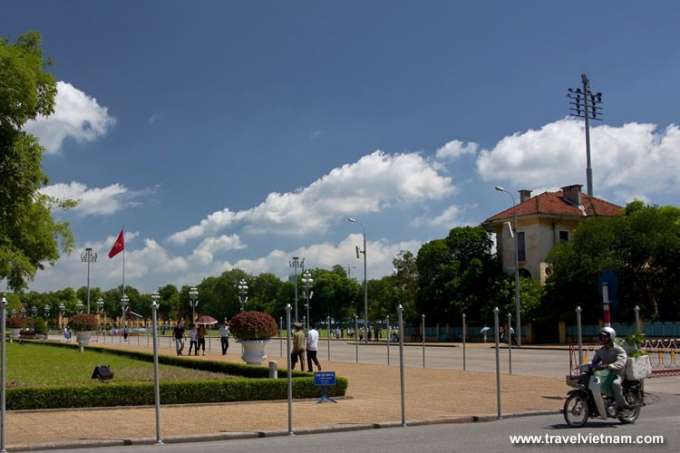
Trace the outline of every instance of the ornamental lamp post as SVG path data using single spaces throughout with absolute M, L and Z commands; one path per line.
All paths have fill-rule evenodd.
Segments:
M 104 301 L 102 297 L 99 297 L 96 303 L 97 312 L 101 314 L 103 312 L 104 304 L 105 306 Z
M 65 311 L 66 308 L 64 303 L 62 302 L 60 302 L 58 306 L 59 314 L 59 327 L 61 328 L 65 327 L 63 325 L 63 319 Z
M 246 280 L 245 279 L 241 279 L 238 284 L 238 289 L 240 305 L 240 311 L 244 311 L 245 307 L 246 302 L 247 304 L 248 298 L 248 285 Z
M 38 311 L 38 307 L 36 306 L 32 306 L 31 311 L 34 318 L 37 317 Z
M 359 250 L 357 245 L 356 250 L 357 259 L 359 259 L 359 255 L 363 253 L 364 273 L 364 316 L 365 342 L 368 343 L 368 314 L 367 277 L 367 269 L 366 230 L 364 225 L 356 218 L 349 217 L 345 219 L 351 223 L 355 223 L 361 226 L 362 230 L 363 238 L 363 250 Z
M 295 256 L 289 261 L 289 267 L 294 268 L 294 300 L 295 304 L 294 307 L 294 311 L 295 321 L 297 322 L 299 321 L 298 310 L 298 286 L 297 277 L 298 269 L 304 269 L 304 258 L 300 259 L 299 257 Z
M 194 323 L 195 319 L 195 312 L 199 302 L 198 301 L 198 297 L 199 293 L 197 288 L 195 287 L 191 287 L 189 291 L 189 295 L 190 303 L 192 310 L 192 324 Z
M 26 307 L 23 305 L 22 304 L 20 311 L 20 312 L 23 318 L 24 317 L 25 317 L 27 313 Z
M 313 279 L 309 270 L 306 270 L 302 276 L 303 294 L 305 298 L 305 302 L 306 314 L 306 330 L 309 330 L 310 320 L 310 301 L 313 296 L 313 292 L 311 290 L 313 283 Z
M 87 263 L 87 313 L 90 314 L 90 267 L 91 263 L 97 262 L 97 252 L 92 249 L 91 247 L 87 247 L 81 254 L 81 261 Z
M 513 221 L 510 227 L 510 232 L 511 238 L 514 238 L 514 268 L 515 290 L 516 320 L 517 342 L 517 346 L 521 347 L 522 341 L 521 326 L 521 316 L 520 312 L 521 308 L 520 293 L 519 264 L 519 245 L 517 228 L 518 228 L 516 201 L 515 195 L 500 186 L 495 186 L 495 190 L 499 192 L 503 192 L 509 195 L 512 199 L 513 211 Z
M 129 297 L 125 294 L 123 294 L 120 301 L 121 305 L 123 321 L 123 326 L 127 328 L 127 314 L 129 302 Z
M 79 314 L 83 312 L 84 308 L 84 303 L 83 305 L 82 301 L 78 300 L 78 301 L 75 307 L 77 312 L 79 313 Z

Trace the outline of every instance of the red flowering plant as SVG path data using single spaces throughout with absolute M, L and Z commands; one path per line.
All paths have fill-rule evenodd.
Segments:
M 263 340 L 268 339 L 276 335 L 278 331 L 278 327 L 273 317 L 266 313 L 255 311 L 246 311 L 238 314 L 231 319 L 230 324 L 230 330 L 233 336 L 242 341 L 249 340 Z
M 27 326 L 27 321 L 25 317 L 17 316 L 12 316 L 7 319 L 7 326 L 8 328 L 17 329 L 21 329 Z
M 92 314 L 78 314 L 69 318 L 69 322 L 68 323 L 70 328 L 77 332 L 90 331 L 94 331 L 97 327 L 97 319 L 96 315 Z

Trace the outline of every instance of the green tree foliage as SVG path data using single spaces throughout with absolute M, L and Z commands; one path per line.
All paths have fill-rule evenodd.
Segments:
M 37 192 L 47 182 L 47 177 L 41 167 L 42 149 L 36 138 L 22 130 L 26 122 L 40 115 L 47 116 L 53 112 L 56 92 L 56 81 L 46 70 L 46 63 L 43 59 L 39 33 L 32 32 L 20 36 L 13 45 L 5 39 L 0 39 L 0 182 L 0 273 L 0 279 L 6 279 L 9 287 L 18 290 L 24 288 L 26 284 L 45 263 L 53 263 L 58 259 L 60 246 L 63 252 L 69 252 L 73 246 L 73 239 L 67 223 L 53 221 L 51 208 L 58 203 L 65 207 L 72 206 L 71 202 L 59 202 Z
M 559 245 L 550 253 L 548 260 L 552 265 L 552 273 L 546 284 L 546 295 L 542 313 L 544 317 L 554 319 L 571 315 L 578 304 L 583 308 L 584 322 L 596 322 L 601 316 L 601 294 L 598 285 L 599 276 L 605 271 L 614 271 L 619 275 L 620 320 L 632 321 L 633 317 L 633 306 L 640 305 L 643 315 L 651 319 L 674 320 L 680 318 L 680 208 L 649 206 L 637 201 L 627 205 L 624 216 L 616 218 L 594 218 L 581 223 L 576 230 L 572 241 Z
M 447 238 L 434 240 L 423 245 L 417 255 L 418 291 L 416 307 L 418 313 L 423 313 L 436 322 L 445 322 L 453 319 L 457 320 L 462 312 L 466 312 L 469 320 L 479 320 L 488 312 L 489 308 L 503 303 L 498 286 L 503 277 L 502 271 L 496 257 L 492 252 L 492 243 L 486 231 L 480 227 L 460 227 L 451 229 Z

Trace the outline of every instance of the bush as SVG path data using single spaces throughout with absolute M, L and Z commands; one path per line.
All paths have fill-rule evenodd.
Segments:
M 230 325 L 230 329 L 233 336 L 240 340 L 259 340 L 268 339 L 274 336 L 278 333 L 278 327 L 273 317 L 266 313 L 254 311 L 246 311 L 238 314 L 231 319 Z
M 174 404 L 263 400 L 287 400 L 287 380 L 285 376 L 286 370 L 280 370 L 281 379 L 268 379 L 268 368 L 243 364 L 213 361 L 205 361 L 181 357 L 160 355 L 159 362 L 165 364 L 228 374 L 234 377 L 222 380 L 175 382 L 161 383 L 161 404 Z M 30 409 L 148 405 L 154 404 L 154 391 L 152 383 L 136 383 L 120 384 L 113 383 L 94 383 L 89 385 L 69 386 L 11 388 L 7 390 L 7 408 L 11 410 Z M 319 388 L 313 385 L 312 374 L 293 370 L 293 398 L 313 398 L 321 396 Z M 88 349 L 112 354 L 121 355 L 144 361 L 153 362 L 153 354 L 145 352 L 107 349 L 102 347 L 88 347 Z M 331 389 L 330 396 L 344 396 L 348 385 L 347 378 L 337 377 L 337 385 Z M 77 348 L 77 345 L 60 343 L 37 342 L 56 347 Z
M 13 388 L 7 390 L 7 406 L 8 410 L 59 408 L 146 405 L 154 405 L 154 389 L 152 384 L 97 384 L 92 385 L 25 388 Z M 221 381 L 202 381 L 161 383 L 160 389 L 161 404 L 174 404 L 243 401 L 254 400 L 283 400 L 287 398 L 287 381 L 283 379 L 259 379 L 234 378 Z M 313 385 L 311 377 L 293 379 L 293 398 L 311 398 L 320 396 L 320 390 Z M 347 386 L 347 379 L 338 377 L 336 386 L 329 392 L 333 396 L 344 396 Z
M 7 323 L 7 327 L 13 329 L 20 329 L 26 327 L 27 323 L 27 322 L 26 318 L 18 316 L 13 316 L 8 318 Z
M 41 318 L 37 318 L 35 321 L 34 326 L 35 333 L 41 335 L 47 334 L 47 325 L 45 321 Z
M 92 314 L 78 314 L 73 316 L 69 320 L 69 327 L 77 332 L 82 331 L 92 331 L 96 329 L 97 325 L 97 319 L 96 315 Z

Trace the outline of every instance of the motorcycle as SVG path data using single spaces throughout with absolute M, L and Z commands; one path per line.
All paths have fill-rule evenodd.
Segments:
M 567 376 L 567 385 L 576 389 L 569 391 L 563 410 L 563 415 L 568 425 L 574 427 L 581 427 L 585 425 L 590 417 L 596 417 L 601 419 L 616 418 L 622 423 L 627 424 L 635 423 L 639 416 L 641 408 L 644 404 L 644 394 L 642 381 L 624 380 L 622 386 L 624 398 L 629 407 L 618 412 L 610 384 L 614 377 L 613 372 L 606 370 L 594 371 L 590 365 L 581 365 L 579 376 Z

